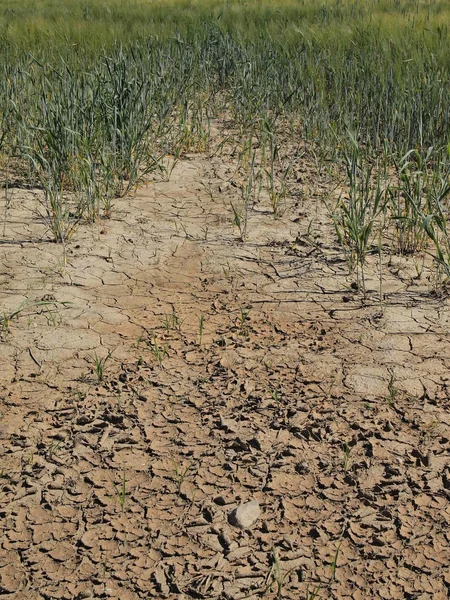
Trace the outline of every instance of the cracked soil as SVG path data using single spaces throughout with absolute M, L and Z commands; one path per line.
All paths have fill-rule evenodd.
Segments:
M 169 181 L 153 180 L 131 197 L 116 201 L 111 219 L 80 227 L 69 247 L 65 266 L 60 245 L 45 241 L 46 226 L 36 218 L 40 190 L 14 189 L 0 244 L 0 314 L 9 315 L 0 340 L 0 596 L 20 600 L 103 598 L 313 599 L 447 599 L 450 591 L 450 352 L 448 299 L 431 295 L 429 282 L 416 275 L 414 257 L 391 256 L 382 273 L 383 298 L 380 303 L 377 256 L 369 257 L 367 299 L 352 289 L 347 266 L 320 198 L 326 187 L 306 155 L 293 193 L 277 220 L 262 202 L 250 211 L 247 242 L 238 242 L 229 204 L 239 191 L 233 184 L 234 164 L 222 158 L 188 154 L 176 166 Z M 238 529 L 229 520 L 239 503 L 258 500 L 262 514 L 251 530 Z

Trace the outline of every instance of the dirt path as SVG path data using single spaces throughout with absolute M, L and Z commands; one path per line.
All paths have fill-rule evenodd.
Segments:
M 347 266 L 332 239 L 330 226 L 319 199 L 325 185 L 306 162 L 300 195 L 292 198 L 283 217 L 275 220 L 262 204 L 250 213 L 248 242 L 238 243 L 230 218 L 229 201 L 238 192 L 233 186 L 233 166 L 218 158 L 192 157 L 177 164 L 170 182 L 152 182 L 133 197 L 117 201 L 112 219 L 78 231 L 64 266 L 59 246 L 40 240 L 46 229 L 35 218 L 38 193 L 15 190 L 0 247 L 0 315 L 5 313 L 0 351 L 0 594 L 14 599 L 149 598 L 314 598 L 397 598 L 446 599 L 450 588 L 450 521 L 449 302 L 431 297 L 428 282 L 418 279 L 415 261 L 393 257 L 383 272 L 383 302 L 379 304 L 377 261 L 369 264 L 368 288 L 372 290 L 366 303 L 349 285 Z M 258 499 L 262 515 L 251 528 L 242 530 L 231 523 L 230 514 L 240 503 Z M 94 365 L 109 354 L 101 382 Z

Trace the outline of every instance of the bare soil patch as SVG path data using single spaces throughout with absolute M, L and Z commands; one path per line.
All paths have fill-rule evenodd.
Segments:
M 234 164 L 223 159 L 191 155 L 178 163 L 169 182 L 153 181 L 130 198 L 117 200 L 111 219 L 78 230 L 64 265 L 60 246 L 45 241 L 45 226 L 36 219 L 39 191 L 15 189 L 0 246 L 0 315 L 5 315 L 0 344 L 0 595 L 16 599 L 147 598 L 314 598 L 397 598 L 446 599 L 450 588 L 450 521 L 449 302 L 430 293 L 430 283 L 418 277 L 414 258 L 392 257 L 383 274 L 383 300 L 378 297 L 377 257 L 368 259 L 368 296 L 364 301 L 355 289 L 320 199 L 327 187 L 305 157 L 297 195 L 290 198 L 281 217 L 275 220 L 263 203 L 250 211 L 247 242 L 239 242 L 231 221 L 230 200 L 239 192 L 233 185 Z M 230 516 L 240 504 L 257 499 L 262 513 L 250 530 L 237 527 Z

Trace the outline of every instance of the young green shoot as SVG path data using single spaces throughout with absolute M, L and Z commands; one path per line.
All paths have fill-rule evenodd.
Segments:
M 160 345 L 158 343 L 156 336 L 154 336 L 150 349 L 157 362 L 161 368 L 163 360 L 168 354 L 168 344 Z
M 90 358 L 93 360 L 94 370 L 95 373 L 99 382 L 102 382 L 104 378 L 104 374 L 107 361 L 111 358 L 112 353 L 109 349 L 105 357 L 101 357 L 96 353 Z

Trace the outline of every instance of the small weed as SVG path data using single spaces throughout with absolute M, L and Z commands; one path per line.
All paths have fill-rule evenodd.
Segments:
M 396 385 L 396 378 L 395 373 L 393 369 L 389 369 L 388 393 L 388 404 L 393 405 L 395 402 L 397 398 L 399 390 L 398 389 Z
M 150 348 L 153 355 L 157 361 L 158 365 L 162 367 L 162 362 L 164 358 L 164 357 L 168 356 L 168 344 L 163 345 L 165 346 L 160 346 L 157 340 L 155 335 L 153 338 L 152 344 Z
M 46 307 L 45 312 L 45 314 L 48 324 L 53 326 L 54 328 L 62 323 L 62 318 L 60 312 L 49 307 Z
M 272 398 L 276 403 L 279 407 L 281 404 L 281 395 L 279 391 L 275 388 L 269 388 Z
M 332 561 L 331 564 L 331 580 L 334 580 L 337 567 L 337 562 L 342 542 L 341 541 L 338 545 Z
M 250 309 L 241 308 L 238 323 L 240 336 L 241 335 L 246 338 L 249 338 L 250 332 L 250 325 L 249 327 L 250 319 Z
M 61 441 L 54 441 L 50 444 L 47 455 L 48 460 L 52 460 L 53 456 L 56 455 L 58 450 L 62 443 Z
M 266 178 L 266 186 L 271 206 L 272 211 L 275 217 L 280 216 L 280 208 L 282 203 L 285 199 L 287 194 L 287 182 L 293 166 L 292 162 L 288 165 L 283 165 L 280 155 L 280 147 L 276 140 L 274 132 L 270 123 L 267 120 L 264 125 L 264 136 L 268 142 L 268 166 L 264 171 Z M 277 175 L 277 170 L 281 170 L 281 176 Z
M 307 587 L 306 591 L 305 600 L 315 600 L 318 596 L 319 590 L 320 592 L 321 587 L 318 583 L 313 587 L 311 591 L 310 590 L 310 584 L 308 584 Z
M 171 314 L 165 316 L 163 325 L 167 332 L 172 330 L 180 332 L 183 321 L 181 321 L 174 308 Z
M 237 207 L 231 202 L 231 206 L 233 214 L 233 223 L 239 230 L 241 242 L 245 242 L 247 236 L 249 208 L 254 189 L 255 167 L 256 152 L 254 150 L 252 157 L 249 167 L 248 166 L 247 180 L 245 184 L 241 185 L 241 206 Z
M 344 471 L 347 471 L 349 467 L 350 463 L 350 453 L 351 449 L 349 445 L 347 443 L 343 445 L 344 457 Z
M 245 240 L 246 234 L 246 220 L 244 219 L 244 215 L 241 209 L 237 208 L 232 202 L 231 207 L 233 214 L 233 225 L 239 229 L 241 242 Z
M 69 302 L 58 302 L 54 300 L 49 301 L 45 300 L 41 301 L 30 301 L 27 297 L 16 309 L 9 312 L 4 312 L 0 317 L 0 330 L 6 333 L 10 331 L 10 325 L 13 320 L 19 317 L 19 315 L 28 309 L 32 309 L 42 307 L 46 311 L 47 320 L 52 322 L 55 325 L 57 321 L 55 314 L 58 306 L 68 307 L 73 303 Z M 62 320 L 58 311 L 59 319 L 59 324 Z
M 367 254 L 370 248 L 373 229 L 379 216 L 383 212 L 385 203 L 384 196 L 379 177 L 374 185 L 372 180 L 375 167 L 371 164 L 366 164 L 363 160 L 361 150 L 355 137 L 349 134 L 351 151 L 344 152 L 344 163 L 346 168 L 348 183 L 348 199 L 340 198 L 332 217 L 336 234 L 339 242 L 346 250 L 350 272 L 356 271 L 358 288 L 366 295 L 365 276 L 365 267 Z
M 95 353 L 91 358 L 94 364 L 94 371 L 96 375 L 99 382 L 103 381 L 106 362 L 112 357 L 112 353 L 109 349 L 106 356 L 102 358 Z
M 9 333 L 10 329 L 10 316 L 6 313 L 4 312 L 0 318 L 0 328 L 3 333 Z
M 174 459 L 174 474 L 173 478 L 176 484 L 177 488 L 177 495 L 180 496 L 182 486 L 186 479 L 191 469 L 190 464 L 183 469 L 178 462 Z
M 140 335 L 137 339 L 136 344 L 136 348 L 139 348 L 141 343 L 145 342 L 146 340 L 144 335 Z
M 226 265 L 222 266 L 222 268 L 223 274 L 225 278 L 230 279 L 232 278 L 232 271 L 231 266 L 229 261 L 227 261 Z
M 34 462 L 34 455 L 32 451 L 30 452 L 21 458 L 21 462 L 23 467 L 27 467 L 31 466 Z
M 293 569 L 291 569 L 284 574 L 282 573 L 281 564 L 277 551 L 274 546 L 272 549 L 272 566 L 266 579 L 266 584 L 267 586 L 265 591 L 272 589 L 272 585 L 275 584 L 276 590 L 276 596 L 277 600 L 281 600 L 283 592 L 283 587 L 286 581 Z
M 272 576 L 277 588 L 277 598 L 282 598 L 282 590 L 284 581 L 284 577 L 282 576 L 281 569 L 280 561 L 277 553 L 275 548 L 273 548 L 272 553 L 273 559 L 272 572 Z

